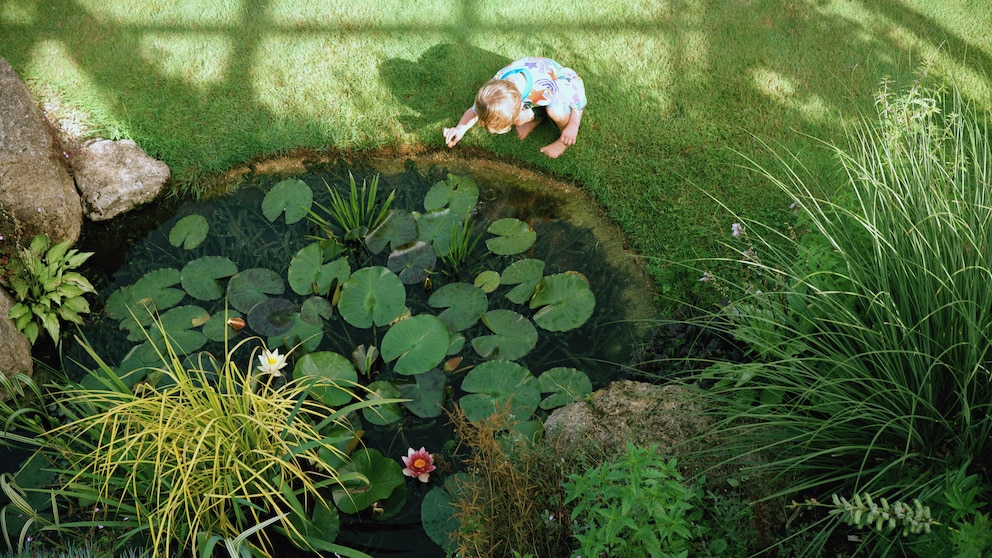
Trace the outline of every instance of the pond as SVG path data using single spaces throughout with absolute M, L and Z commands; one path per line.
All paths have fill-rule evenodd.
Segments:
M 119 294 L 163 275 L 162 269 L 173 270 L 178 283 L 161 285 L 154 291 L 200 289 L 186 277 L 190 262 L 231 266 L 238 275 L 216 273 L 218 282 L 228 281 L 229 313 L 237 305 L 234 283 L 250 285 L 248 290 L 262 290 L 263 275 L 248 272 L 268 268 L 281 278 L 299 277 L 305 252 L 323 232 L 310 218 L 287 223 L 290 210 L 272 220 L 273 187 L 304 184 L 315 194 L 314 206 L 333 207 L 329 194 L 332 189 L 347 198 L 352 178 L 357 186 L 377 181 L 380 200 L 393 191 L 392 208 L 412 212 L 419 220 L 439 184 L 451 190 L 461 184 L 478 186 L 477 202 L 471 215 L 479 241 L 461 265 L 447 266 L 439 260 L 406 285 L 405 305 L 412 315 L 440 314 L 446 306 L 434 303 L 435 293 L 460 280 L 484 288 L 483 273 L 515 261 L 542 262 L 543 276 L 580 281 L 594 295 L 595 305 L 579 327 L 557 327 L 540 322 L 540 310 L 490 294 L 487 313 L 502 311 L 542 326 L 533 347 L 511 356 L 514 335 L 486 322 L 498 339 L 494 350 L 474 338 L 490 333 L 481 322 L 464 327 L 464 350 L 448 352 L 465 356 L 444 375 L 436 369 L 413 378 L 380 363 L 374 370 L 359 370 L 366 385 L 399 389 L 403 397 L 420 398 L 421 378 L 440 378 L 434 398 L 397 408 L 396 417 L 387 421 L 365 415 L 363 444 L 396 461 L 410 448 L 426 447 L 440 458 L 434 486 L 456 465 L 443 459 L 453 436 L 447 416 L 434 406 L 470 401 L 460 383 L 474 368 L 500 350 L 532 372 L 559 370 L 588 377 L 592 390 L 627 376 L 634 349 L 643 342 L 656 317 L 650 280 L 627 249 L 619 231 L 579 189 L 515 167 L 489 161 L 419 159 L 402 161 L 372 160 L 350 165 L 337 161 L 311 161 L 273 173 L 245 173 L 231 194 L 192 203 L 162 205 L 89 230 L 80 248 L 97 253 L 93 260 L 105 311 L 94 315 L 82 332 L 90 345 L 112 365 L 133 370 L 151 363 L 141 329 L 117 310 Z M 328 308 L 323 328 L 307 329 L 300 316 L 313 299 L 335 300 L 335 282 L 330 282 L 317 297 L 286 288 L 266 298 L 274 306 L 260 319 L 257 302 L 239 314 L 249 323 L 242 333 L 224 328 L 225 335 L 262 335 L 271 347 L 281 340 L 297 359 L 303 353 L 352 355 L 357 346 L 386 348 L 382 328 L 357 327 L 349 320 L 335 317 Z M 343 516 L 339 542 L 375 556 L 445 556 L 420 526 L 420 503 L 431 486 L 409 480 L 405 501 L 380 518 L 364 512 Z M 523 233 L 536 232 L 536 241 L 522 252 L 508 257 L 487 252 L 485 228 L 500 220 L 523 224 Z M 177 344 L 192 351 L 224 354 L 223 338 L 191 330 L 187 324 L 176 336 Z M 183 320 L 202 323 L 225 309 L 225 299 L 197 295 L 176 306 L 196 309 L 183 313 Z M 83 374 L 72 362 L 92 362 L 79 346 L 68 346 L 65 362 L 71 374 Z M 183 231 L 191 221 L 207 226 L 203 238 L 194 244 Z M 542 406 L 532 417 L 537 422 L 548 413 Z M 400 264 L 395 273 L 411 271 Z M 252 358 L 246 349 L 241 361 Z

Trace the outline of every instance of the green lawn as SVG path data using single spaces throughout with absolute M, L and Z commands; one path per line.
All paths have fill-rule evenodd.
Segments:
M 443 151 L 441 128 L 455 124 L 481 83 L 512 58 L 528 55 L 548 55 L 577 70 L 585 79 L 589 102 L 576 145 L 557 161 L 545 158 L 537 149 L 555 136 L 546 125 L 522 143 L 512 134 L 492 137 L 475 128 L 456 149 L 528 165 L 583 186 L 627 232 L 635 249 L 648 257 L 660 291 L 687 298 L 699 278 L 665 262 L 720 254 L 719 241 L 729 234 L 733 218 L 710 195 L 741 215 L 774 223 L 787 213 L 789 201 L 744 166 L 745 157 L 771 164 L 758 139 L 795 151 L 828 188 L 838 171 L 812 138 L 843 143 L 842 124 L 873 110 L 874 95 L 886 75 L 899 87 L 908 86 L 922 67 L 939 79 L 957 79 L 964 94 L 980 106 L 992 106 L 992 11 L 985 0 L 562 0 L 543 13 L 524 1 L 412 0 L 188 0 L 0 0 L 0 51 L 39 97 L 70 125 L 94 136 L 131 139 L 172 167 L 177 193 L 195 192 L 204 178 L 257 157 L 298 147 L 362 149 L 412 144 Z

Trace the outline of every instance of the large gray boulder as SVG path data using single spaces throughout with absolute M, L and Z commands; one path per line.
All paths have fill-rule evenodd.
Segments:
M 133 140 L 114 141 L 102 139 L 86 141 L 75 155 L 73 166 L 77 186 L 82 198 L 87 217 L 94 221 L 110 219 L 143 204 L 153 201 L 162 191 L 170 175 L 170 170 L 166 164 L 148 156 Z
M 31 376 L 33 371 L 33 364 L 30 343 L 26 336 L 16 329 L 14 322 L 8 318 L 9 312 L 15 301 L 5 290 L 0 289 L 0 373 L 9 378 L 19 373 Z M 0 391 L 0 399 L 4 398 Z
M 21 237 L 29 239 L 38 234 L 47 233 L 56 243 L 67 239 L 74 243 L 80 236 L 83 216 L 81 202 L 73 181 L 61 161 L 62 155 L 57 153 L 42 114 L 26 86 L 6 60 L 0 58 L 0 210 L 13 217 L 19 227 L 19 231 L 1 230 L 0 235 L 14 237 L 15 232 L 20 232 Z

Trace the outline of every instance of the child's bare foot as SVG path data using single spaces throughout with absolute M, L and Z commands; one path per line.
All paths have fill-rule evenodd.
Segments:
M 556 158 L 560 156 L 568 148 L 560 139 L 546 146 L 542 147 L 540 151 L 546 155 L 552 158 Z
M 530 132 L 533 131 L 540 122 L 540 119 L 535 119 L 516 126 L 516 129 L 519 139 L 524 140 Z

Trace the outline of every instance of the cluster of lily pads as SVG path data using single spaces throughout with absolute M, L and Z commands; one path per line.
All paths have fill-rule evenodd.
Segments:
M 321 381 L 310 395 L 329 407 L 348 405 L 352 392 L 334 387 L 362 385 L 366 399 L 403 400 L 362 409 L 363 420 L 382 427 L 404 419 L 436 419 L 454 396 L 468 420 L 483 420 L 498 411 L 510 413 L 521 430 L 534 432 L 540 425 L 535 413 L 569 403 L 593 390 L 585 372 L 565 365 L 539 371 L 529 370 L 524 359 L 537 347 L 541 330 L 551 335 L 579 328 L 592 316 L 596 301 L 587 279 L 576 271 L 545 275 L 545 261 L 531 257 L 537 234 L 527 222 L 511 217 L 478 224 L 479 188 L 472 178 L 450 175 L 430 187 L 419 209 L 392 208 L 393 194 L 379 200 L 376 180 L 357 186 L 353 177 L 344 195 L 329 185 L 323 193 L 294 177 L 275 184 L 264 196 L 260 211 L 273 226 L 308 224 L 306 244 L 271 267 L 240 268 L 228 254 L 204 254 L 180 265 L 152 270 L 108 296 L 106 308 L 133 345 L 116 369 L 125 383 L 147 380 L 141 371 L 161 365 L 159 347 L 165 339 L 181 353 L 192 356 L 213 344 L 235 345 L 239 337 L 255 336 L 270 350 L 280 348 L 292 354 L 291 378 L 312 377 Z M 172 245 L 193 255 L 211 233 L 209 219 L 195 212 L 175 222 L 167 238 Z M 390 494 L 370 490 L 370 504 L 390 500 Z

